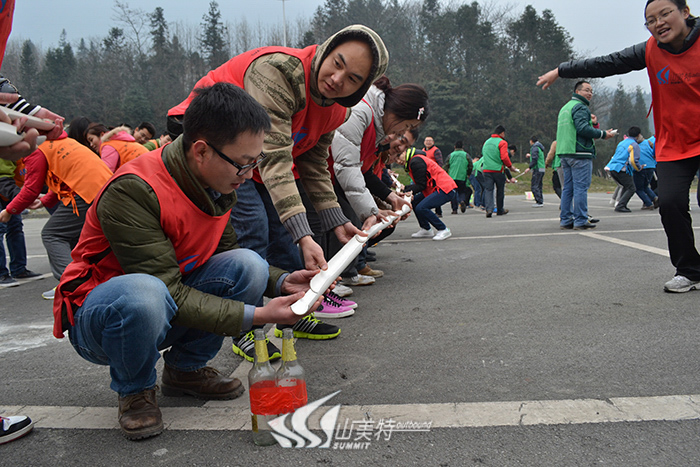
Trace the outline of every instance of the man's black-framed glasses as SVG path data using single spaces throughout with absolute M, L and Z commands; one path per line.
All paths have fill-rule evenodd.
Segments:
M 217 154 L 221 158 L 238 169 L 237 175 L 242 176 L 257 167 L 267 156 L 262 150 L 257 159 L 253 162 L 249 164 L 243 165 L 238 164 L 208 142 L 205 141 L 207 145 L 213 149 Z

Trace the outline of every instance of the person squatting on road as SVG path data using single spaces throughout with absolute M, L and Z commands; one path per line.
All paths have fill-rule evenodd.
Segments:
M 66 268 L 56 292 L 54 304 L 54 336 L 61 339 L 66 331 L 78 355 L 91 362 L 110 366 L 111 388 L 118 393 L 120 427 L 128 440 L 155 436 L 163 430 L 162 416 L 156 400 L 156 363 L 165 348 L 161 389 L 165 396 L 189 395 L 203 399 L 233 399 L 245 392 L 240 380 L 226 377 L 206 364 L 220 351 L 225 336 L 236 336 L 256 325 L 272 323 L 294 324 L 299 318 L 289 307 L 307 292 L 310 280 L 318 271 L 301 270 L 289 274 L 270 265 L 255 252 L 238 247 L 235 232 L 229 221 L 230 210 L 237 200 L 235 190 L 252 175 L 251 171 L 263 158 L 263 139 L 271 124 L 265 109 L 241 89 L 228 83 L 220 83 L 198 90 L 184 116 L 184 133 L 171 144 L 137 158 L 119 169 L 101 191 L 89 210 L 81 238 L 73 253 L 73 262 Z M 255 307 L 264 294 L 274 298 L 265 306 Z

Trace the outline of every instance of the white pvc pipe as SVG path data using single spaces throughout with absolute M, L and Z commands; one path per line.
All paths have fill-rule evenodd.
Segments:
M 403 206 L 401 211 L 392 216 L 388 216 L 386 220 L 376 224 L 367 230 L 362 232 L 367 233 L 367 237 L 361 237 L 357 234 L 345 244 L 341 250 L 328 261 L 328 266 L 326 270 L 321 270 L 310 282 L 310 288 L 303 298 L 294 303 L 291 307 L 292 311 L 298 315 L 302 315 L 306 314 L 319 297 L 320 297 L 362 250 L 364 244 L 382 230 L 390 225 L 397 219 L 409 213 L 411 209 L 410 204 Z

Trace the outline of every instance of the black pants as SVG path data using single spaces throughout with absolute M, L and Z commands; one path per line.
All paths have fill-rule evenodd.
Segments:
M 618 203 L 617 208 L 625 207 L 626 208 L 629 201 L 636 191 L 636 189 L 633 178 L 632 176 L 625 172 L 611 171 L 610 170 L 610 174 L 613 179 L 623 187 L 623 190 Z
M 531 185 L 531 189 L 534 198 L 537 204 L 543 204 L 543 184 L 544 172 L 540 172 L 537 168 L 532 172 Z
M 690 186 L 700 166 L 700 155 L 690 158 L 677 161 L 661 162 L 657 164 L 659 207 L 662 223 L 667 236 L 670 258 L 672 263 L 676 269 L 676 274 L 684 276 L 693 281 L 700 281 L 700 255 L 696 249 L 689 207 Z

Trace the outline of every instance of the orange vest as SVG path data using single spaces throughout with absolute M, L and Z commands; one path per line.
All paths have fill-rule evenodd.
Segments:
M 435 162 L 437 162 L 435 157 L 435 153 L 438 148 L 434 145 L 429 149 L 423 148 L 423 150 L 426 154 L 427 157 Z
M 211 71 L 196 83 L 195 88 L 210 86 L 218 82 L 228 82 L 244 88 L 244 76 L 251 63 L 263 55 L 281 53 L 298 58 L 302 61 L 305 74 L 305 85 L 306 107 L 292 116 L 292 135 L 293 143 L 292 156 L 295 158 L 312 148 L 317 144 L 321 136 L 338 128 L 345 120 L 347 109 L 336 103 L 329 106 L 323 107 L 315 103 L 311 97 L 310 89 L 311 73 L 311 63 L 318 46 L 314 45 L 301 49 L 278 47 L 262 47 L 245 52 L 231 59 L 216 69 Z M 183 115 L 195 95 L 193 91 L 181 104 L 169 110 L 168 116 Z M 252 178 L 259 183 L 263 183 L 257 168 Z
M 119 154 L 119 163 L 118 168 L 139 156 L 149 152 L 144 146 L 134 141 L 129 141 L 111 140 L 102 144 L 102 146 L 109 146 L 115 149 Z
M 160 211 L 160 224 L 163 231 L 173 245 L 180 271 L 184 275 L 191 272 L 208 261 L 215 251 L 230 217 L 230 210 L 221 216 L 211 216 L 201 211 L 183 192 L 169 173 L 162 159 L 162 147 L 138 159 L 117 171 L 109 182 L 125 174 L 135 174 L 146 182 L 154 191 L 161 207 L 168 207 Z M 69 322 L 74 326 L 73 309 L 82 306 L 88 294 L 98 285 L 114 277 L 125 274 L 101 228 L 96 212 L 96 203 L 88 211 L 79 242 L 71 254 L 73 260 L 65 270 L 56 291 L 53 310 L 54 316 L 54 337 L 63 338 L 63 325 L 62 315 L 65 310 Z M 96 196 L 98 201 L 102 191 Z
M 412 157 L 418 157 L 424 160 L 427 166 L 427 180 L 426 189 L 421 192 L 426 197 L 435 192 L 439 187 L 444 193 L 449 194 L 453 190 L 457 188 L 455 181 L 433 160 L 424 155 L 416 154 Z M 410 163 L 409 165 L 409 174 L 413 180 L 413 175 L 410 169 Z
M 657 43 L 652 36 L 646 44 L 646 54 L 645 58 L 652 91 L 652 95 L 656 141 L 656 157 L 658 162 L 681 160 L 700 155 L 700 133 L 698 129 L 698 119 L 700 115 L 700 72 L 697 65 L 700 61 L 700 44 L 697 40 L 689 49 L 680 54 L 672 54 L 659 48 Z
M 48 169 L 45 182 L 49 189 L 58 195 L 64 205 L 73 204 L 74 211 L 77 215 L 77 207 L 75 203 L 74 194 L 78 195 L 88 204 L 92 203 L 100 189 L 105 185 L 112 175 L 108 167 L 89 148 L 68 137 L 55 140 L 49 140 L 37 147 L 44 155 L 48 163 Z

